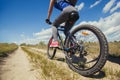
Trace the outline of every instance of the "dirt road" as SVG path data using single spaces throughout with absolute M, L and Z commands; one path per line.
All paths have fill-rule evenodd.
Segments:
M 0 80 L 37 80 L 36 76 L 36 72 L 34 71 L 33 70 L 31 65 L 30 64 L 26 54 L 25 55 L 24 51 L 20 50 L 22 49 L 20 48 L 14 52 L 7 57 L 6 59 L 2 59 L 2 61 L 0 61 Z

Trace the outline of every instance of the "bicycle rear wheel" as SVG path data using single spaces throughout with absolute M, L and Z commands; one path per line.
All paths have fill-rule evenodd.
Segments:
M 51 37 L 48 43 L 47 54 L 47 55 L 49 59 L 53 59 L 56 53 L 57 49 L 52 47 L 50 47 L 50 45 L 52 41 L 53 37 Z
M 70 52 L 66 52 L 67 55 L 66 60 L 67 63 L 71 69 L 75 71 L 84 76 L 89 76 L 94 74 L 101 70 L 105 64 L 108 56 L 108 44 L 106 39 L 104 35 L 101 31 L 101 30 L 91 25 L 82 25 L 74 29 L 71 33 L 74 37 L 74 41 L 72 43 L 71 38 L 68 37 L 66 41 L 65 47 L 70 48 L 72 44 L 73 48 Z M 72 57 L 71 55 L 72 53 Z

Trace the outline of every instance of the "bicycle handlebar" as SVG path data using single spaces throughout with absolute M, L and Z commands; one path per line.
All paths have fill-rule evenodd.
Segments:
M 45 20 L 47 24 L 51 25 L 53 23 L 48 19 Z

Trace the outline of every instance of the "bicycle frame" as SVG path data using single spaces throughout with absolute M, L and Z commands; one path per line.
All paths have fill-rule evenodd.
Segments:
M 63 50 L 68 52 L 73 48 L 65 48 L 65 46 L 64 46 L 66 42 L 66 40 L 69 36 L 71 43 L 72 41 L 75 42 L 73 38 L 72 37 L 71 33 L 69 32 L 68 31 L 69 35 L 66 36 L 64 40 L 64 44 L 63 41 L 59 33 L 59 31 L 60 31 L 64 32 L 65 28 L 64 26 L 60 26 L 60 28 L 58 28 L 58 36 L 60 43 L 61 48 L 59 47 L 56 49 Z
M 60 27 L 59 29 L 58 27 L 58 37 L 60 42 L 60 46 L 63 48 L 60 48 L 58 47 L 59 50 L 64 50 L 65 48 L 64 44 L 66 43 L 64 42 L 63 44 L 63 41 L 59 33 L 59 31 L 65 32 L 64 31 L 65 28 L 61 26 Z M 66 36 L 64 40 L 65 41 L 66 40 Z

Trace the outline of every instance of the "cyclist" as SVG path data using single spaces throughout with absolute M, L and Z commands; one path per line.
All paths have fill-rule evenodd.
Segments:
M 52 13 L 53 7 L 54 7 L 59 10 L 61 11 L 61 13 L 55 20 L 52 24 L 52 33 L 53 39 L 50 45 L 50 47 L 58 47 L 59 46 L 58 39 L 57 31 L 58 33 L 57 29 L 59 25 L 65 22 L 65 27 L 66 25 L 65 29 L 64 34 L 65 32 L 66 37 L 69 31 L 77 20 L 79 19 L 79 15 L 75 7 L 76 4 L 78 0 L 50 0 L 49 8 L 48 13 L 48 15 L 46 21 L 48 23 L 50 23 L 50 17 Z

